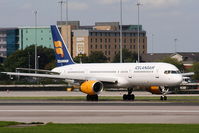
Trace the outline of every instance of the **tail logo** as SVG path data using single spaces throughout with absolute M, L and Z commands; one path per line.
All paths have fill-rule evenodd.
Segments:
M 62 48 L 62 42 L 60 41 L 54 41 L 55 49 L 56 54 L 60 55 L 63 59 L 64 56 L 64 52 Z

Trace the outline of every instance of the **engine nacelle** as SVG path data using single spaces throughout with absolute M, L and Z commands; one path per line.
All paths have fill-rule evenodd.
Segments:
M 153 94 L 162 94 L 162 90 L 161 87 L 157 86 L 152 86 L 147 90 Z
M 81 92 L 85 93 L 89 95 L 93 95 L 98 94 L 103 90 L 103 84 L 102 83 L 98 81 L 90 80 L 91 81 L 86 81 L 81 84 L 80 87 L 80 91 L 83 91 Z

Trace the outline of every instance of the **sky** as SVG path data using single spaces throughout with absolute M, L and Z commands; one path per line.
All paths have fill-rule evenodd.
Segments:
M 198 35 L 199 27 L 199 0 L 140 0 L 141 5 L 140 8 L 140 22 L 143 26 L 143 29 L 147 32 L 148 42 L 148 53 L 170 53 L 175 52 L 175 45 L 176 43 L 176 52 L 199 52 L 199 33 Z M 57 3 L 61 0 L 0 0 L 0 27 L 34 26 L 35 24 L 34 10 L 38 12 L 38 20 L 37 22 L 39 26 L 48 26 L 56 23 L 57 20 L 60 20 L 60 4 Z M 120 0 L 69 0 L 69 20 L 79 20 L 82 25 L 94 25 L 95 22 L 106 22 L 113 21 L 120 22 Z M 131 24 L 136 25 L 138 21 L 137 17 L 138 11 L 137 5 L 136 7 L 137 0 L 122 0 L 123 4 L 123 24 Z M 63 21 L 66 17 L 65 8 L 63 8 Z M 175 39 L 177 39 L 175 44 Z

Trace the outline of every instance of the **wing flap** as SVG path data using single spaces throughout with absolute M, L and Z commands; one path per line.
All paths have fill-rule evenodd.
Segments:
M 45 74 L 30 73 L 22 73 L 8 72 L 1 72 L 8 75 L 19 76 L 34 77 L 48 78 L 61 79 L 65 79 L 64 76 L 60 75 Z

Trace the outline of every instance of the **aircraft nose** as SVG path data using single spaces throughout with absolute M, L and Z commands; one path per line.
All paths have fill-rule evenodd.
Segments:
M 182 75 L 178 75 L 176 78 L 176 80 L 175 80 L 178 85 L 182 83 L 183 77 L 182 79 Z

